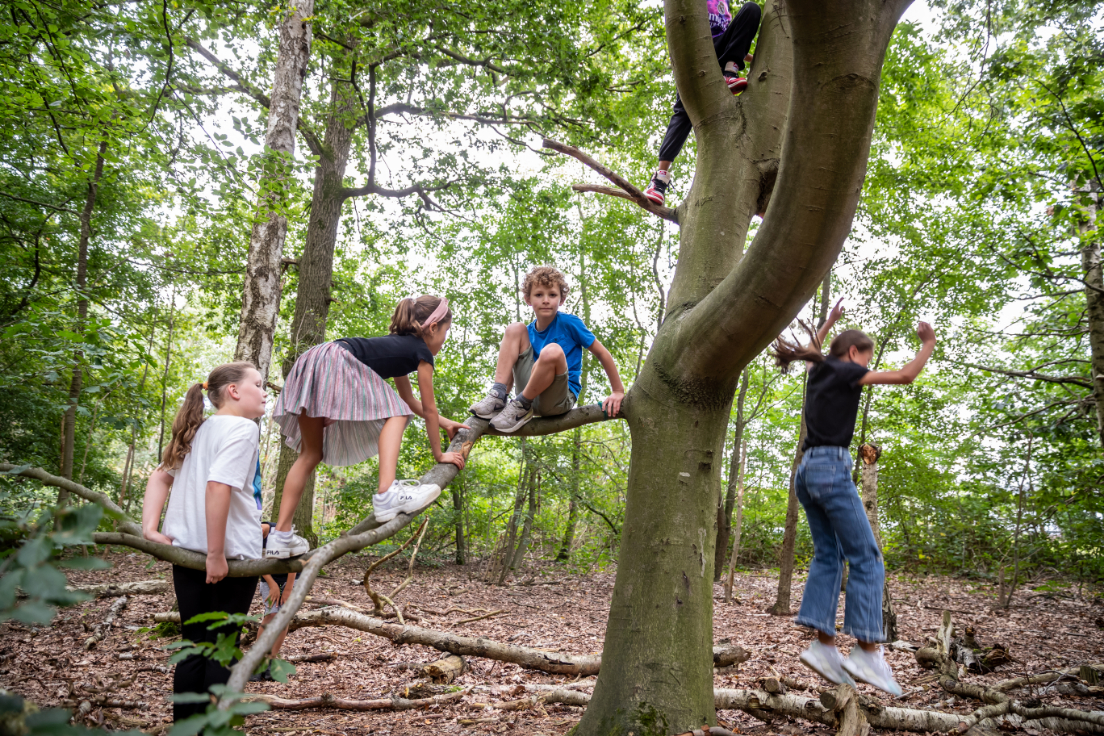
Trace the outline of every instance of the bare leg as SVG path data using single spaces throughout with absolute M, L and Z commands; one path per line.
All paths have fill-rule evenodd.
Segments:
M 494 377 L 494 382 L 509 385 L 513 382 L 513 369 L 519 356 L 530 346 L 527 327 L 521 322 L 508 325 L 506 329 L 502 340 Z
M 669 171 L 674 161 L 666 161 L 660 160 L 658 163 L 658 170 Z
M 285 532 L 291 532 L 294 515 L 309 476 L 321 461 L 323 452 L 323 439 L 324 417 L 312 417 L 302 414 L 297 418 L 301 435 L 301 444 L 299 456 L 289 471 L 285 481 L 276 529 Z
M 550 343 L 544 347 L 530 374 L 530 378 L 522 394 L 527 399 L 532 400 L 549 388 L 557 375 L 567 372 L 567 366 L 566 357 L 562 349 L 558 344 Z
M 378 493 L 383 494 L 389 489 L 396 476 L 397 463 L 403 435 L 407 422 L 407 416 L 395 416 L 387 419 L 380 433 L 378 442 L 379 450 L 379 478 Z
M 270 656 L 274 658 L 277 657 L 287 634 L 286 627 L 278 636 L 270 652 Z M 276 613 L 265 615 L 258 628 L 258 638 L 263 634 L 266 628 L 275 617 Z
M 818 638 L 821 644 L 829 646 L 836 646 L 836 639 L 834 635 L 827 634 L 823 632 L 817 631 Z

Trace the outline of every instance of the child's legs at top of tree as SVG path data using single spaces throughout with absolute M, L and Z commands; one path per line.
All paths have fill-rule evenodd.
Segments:
M 275 529 L 282 532 L 290 532 L 293 523 L 294 515 L 308 479 L 322 459 L 323 453 L 323 437 L 325 417 L 310 417 L 304 414 L 299 414 L 298 421 L 301 437 L 300 451 L 298 457 L 289 471 L 285 481 L 279 513 Z
M 679 96 L 677 95 L 673 110 L 673 113 L 659 150 L 659 169 L 667 171 L 680 152 L 692 129 L 692 124 Z
M 407 416 L 394 416 L 386 420 L 378 438 L 379 458 L 379 474 L 378 493 L 383 494 L 389 489 L 396 477 L 398 456 L 400 451 L 402 438 L 409 419 Z
M 714 46 L 721 68 L 725 68 L 727 64 L 734 63 L 738 69 L 744 69 L 744 60 L 759 29 L 761 18 L 761 10 L 755 2 L 748 2 L 743 5 L 739 12 L 735 15 L 724 33 L 714 39 Z
M 514 367 L 520 355 L 530 348 L 527 326 L 523 323 L 517 322 L 507 326 L 502 339 L 493 382 L 509 385 L 512 377 Z
M 796 620 L 800 624 L 814 628 L 822 635 L 821 640 L 835 636 L 835 623 L 844 566 L 844 559 L 839 540 L 827 514 L 809 492 L 806 466 L 803 461 L 797 471 L 795 478 L 796 495 L 806 514 L 814 547 L 814 556 L 810 566 L 799 612 Z

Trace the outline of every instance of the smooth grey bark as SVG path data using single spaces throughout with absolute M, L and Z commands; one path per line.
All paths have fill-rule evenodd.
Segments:
M 311 49 L 312 29 L 309 19 L 314 13 L 314 0 L 298 0 L 297 4 L 290 7 L 278 26 L 279 42 L 265 143 L 266 159 L 258 189 L 259 193 L 250 239 L 235 360 L 248 361 L 256 366 L 266 381 L 269 372 L 281 290 L 281 262 L 287 230 L 287 220 L 284 210 L 288 197 L 287 190 L 295 184 L 289 168 L 294 156 L 302 88 Z
M 92 231 L 91 223 L 97 197 L 99 183 L 103 174 L 108 141 L 104 138 L 98 146 L 93 173 L 87 187 L 85 202 L 80 217 L 80 230 L 75 284 L 78 297 L 77 303 L 78 317 L 75 333 L 82 334 L 87 318 L 89 301 L 86 294 L 87 278 L 88 252 Z M 62 477 L 72 480 L 74 459 L 76 414 L 83 386 L 83 351 L 76 349 L 68 395 L 68 405 L 62 419 L 63 427 L 60 469 Z M 57 507 L 59 511 L 68 504 L 68 492 L 62 487 L 57 496 Z
M 741 371 L 797 314 L 834 262 L 849 232 L 861 190 L 875 116 L 880 73 L 890 36 L 908 0 L 859 0 L 836 3 L 801 0 L 767 4 L 747 91 L 735 100 L 726 88 L 712 45 L 705 4 L 697 0 L 665 0 L 665 16 L 668 44 L 678 89 L 693 124 L 698 146 L 697 172 L 689 194 L 679 207 L 680 249 L 666 317 L 630 396 L 633 409 L 629 421 L 633 444 L 620 557 L 607 626 L 602 666 L 589 707 L 576 729 L 577 736 L 684 731 L 716 722 L 708 653 L 711 636 L 713 562 L 724 435 Z M 741 252 L 751 215 L 768 199 L 766 217 L 747 253 Z
M 750 367 L 746 367 L 741 375 L 740 387 L 736 401 L 736 424 L 733 435 L 733 447 L 729 468 L 729 479 L 723 503 L 718 507 L 718 527 L 717 540 L 715 545 L 714 582 L 718 582 L 721 578 L 728 549 L 731 530 L 732 515 L 736 502 L 737 489 L 739 485 L 739 470 L 741 466 L 743 435 L 746 423 L 745 414 L 745 404 L 749 381 Z

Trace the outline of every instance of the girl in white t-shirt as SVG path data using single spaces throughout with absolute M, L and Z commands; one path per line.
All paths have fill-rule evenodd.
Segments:
M 209 622 L 189 624 L 189 619 L 207 612 L 247 613 L 257 588 L 257 577 L 228 577 L 228 559 L 257 559 L 262 557 L 261 514 L 253 495 L 252 484 L 257 467 L 259 430 L 255 421 L 265 413 L 266 396 L 260 374 L 250 362 L 236 362 L 215 367 L 204 383 L 191 386 L 173 423 L 171 441 L 148 483 L 143 506 L 142 525 L 145 538 L 206 554 L 205 571 L 173 565 L 173 582 L 181 616 L 183 637 L 194 642 L 215 642 L 219 632 L 208 630 Z M 231 671 L 214 660 L 194 654 L 176 665 L 173 693 L 206 693 L 213 684 L 226 684 Z M 204 703 L 175 703 L 174 721 L 207 710 Z M 205 420 L 203 392 L 218 411 Z M 157 529 L 167 496 L 169 503 L 162 531 Z

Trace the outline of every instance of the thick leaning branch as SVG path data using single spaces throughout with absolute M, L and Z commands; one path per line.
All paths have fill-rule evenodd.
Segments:
M 104 494 L 92 490 L 80 484 L 65 478 L 53 475 L 40 468 L 24 466 L 18 466 L 8 463 L 0 463 L 0 473 L 8 475 L 16 475 L 36 479 L 44 484 L 64 489 L 71 494 L 97 504 L 104 508 L 116 521 L 116 527 L 127 534 L 141 536 L 141 526 L 128 516 L 117 504 Z
M 623 195 L 619 192 L 615 194 L 602 188 L 580 189 L 580 184 L 573 187 L 576 191 L 590 191 L 622 197 L 631 201 L 647 211 L 663 219 L 677 223 L 677 214 L 674 209 L 658 205 L 646 198 L 642 192 L 621 176 L 579 149 L 551 139 L 545 138 L 542 142 L 542 147 L 573 157 L 612 182 L 626 194 Z

